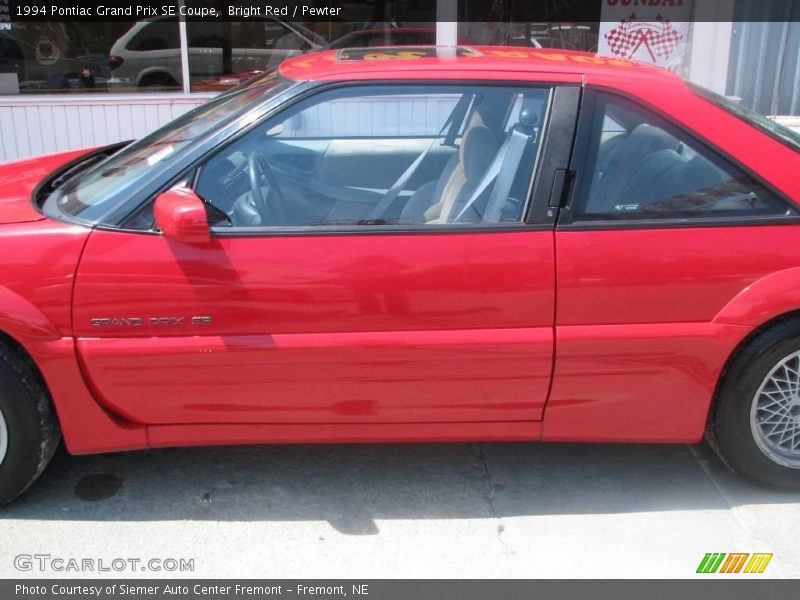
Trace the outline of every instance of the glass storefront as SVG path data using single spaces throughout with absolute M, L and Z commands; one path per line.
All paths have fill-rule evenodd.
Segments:
M 382 0 L 371 3 L 342 3 L 341 17 L 315 22 L 284 21 L 274 17 L 250 17 L 234 23 L 217 19 L 179 23 L 176 17 L 124 22 L 0 22 L 0 95 L 184 92 L 216 92 L 225 90 L 289 57 L 326 48 L 436 44 L 436 3 L 429 0 Z M 458 45 L 490 45 L 587 51 L 652 62 L 696 81 L 697 57 L 718 52 L 728 57 L 707 71 L 722 73 L 723 80 L 711 87 L 766 115 L 800 115 L 800 24 L 785 9 L 754 15 L 744 11 L 745 4 L 734 1 L 727 33 L 713 40 L 707 33 L 697 34 L 690 18 L 697 2 L 687 0 L 673 8 L 639 8 L 635 22 L 631 22 L 628 5 L 614 0 L 597 0 L 596 21 L 542 20 L 547 4 L 518 0 L 457 0 Z M 181 29 L 185 28 L 186 50 L 182 50 Z
M 146 21 L 102 23 L 12 23 L 10 30 L 0 31 L 0 94 L 91 92 L 133 93 L 183 90 L 183 68 L 178 19 L 173 17 Z M 300 23 L 285 23 L 274 19 L 252 20 L 244 22 L 191 22 L 187 24 L 189 79 L 192 91 L 217 91 L 228 88 L 260 71 L 274 66 L 288 57 L 322 48 L 328 41 Z
M 86 93 L 110 91 L 115 66 L 111 50 L 127 31 L 136 26 L 135 22 L 84 23 L 76 22 L 30 23 L 12 23 L 4 30 L 0 31 L 0 94 L 56 93 L 73 92 Z M 177 22 L 161 32 L 161 38 L 174 47 L 179 49 Z
M 192 91 L 208 92 L 225 89 L 255 75 L 259 72 L 276 66 L 286 58 L 323 48 L 328 43 L 325 39 L 301 23 L 289 23 L 267 18 L 249 20 L 245 22 L 222 22 L 216 21 L 188 23 L 189 72 Z
M 170 91 L 183 91 L 183 68 L 178 19 L 167 17 L 153 20 L 109 23 L 13 23 L 10 30 L 0 31 L 0 94 L 113 92 L 118 93 Z M 435 21 L 402 23 L 394 19 L 385 22 L 373 20 L 323 23 L 284 22 L 273 18 L 251 19 L 239 22 L 208 21 L 187 23 L 189 89 L 194 92 L 210 92 L 224 90 L 261 71 L 275 66 L 288 57 L 325 48 L 368 47 L 391 45 L 427 45 L 436 43 Z M 489 44 L 593 51 L 597 49 L 598 23 L 515 23 L 476 22 L 459 24 L 459 44 Z

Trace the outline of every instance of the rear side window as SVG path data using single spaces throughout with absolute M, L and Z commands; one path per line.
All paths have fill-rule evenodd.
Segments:
M 589 140 L 587 165 L 581 182 L 576 209 L 576 218 L 586 220 L 650 220 L 748 216 L 763 217 L 798 214 L 794 210 L 752 177 L 702 144 L 672 127 L 661 118 L 629 101 L 605 94 L 598 94 Z

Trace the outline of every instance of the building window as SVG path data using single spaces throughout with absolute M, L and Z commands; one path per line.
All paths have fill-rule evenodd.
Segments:
M 164 19 L 155 21 L 127 22 L 89 22 L 11 23 L 11 29 L 0 31 L 0 94 L 125 92 L 179 91 L 182 87 L 181 57 L 177 19 Z
M 240 22 L 225 22 L 215 21 L 187 23 L 190 79 L 192 91 L 207 92 L 224 90 L 265 70 L 276 66 L 285 59 L 303 53 L 321 49 L 325 43 L 324 39 L 301 24 L 293 22 L 289 23 L 267 18 L 253 18 Z

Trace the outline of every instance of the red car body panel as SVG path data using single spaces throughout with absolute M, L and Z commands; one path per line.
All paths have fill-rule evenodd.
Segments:
M 790 269 L 800 261 L 800 246 L 796 243 L 797 225 L 782 226 L 612 230 L 608 231 L 558 231 L 557 236 L 557 350 L 553 386 L 548 403 L 544 439 L 605 439 L 691 441 L 701 438 L 716 382 L 730 353 L 753 327 L 800 303 L 800 286 L 790 287 L 792 298 L 778 311 L 768 292 L 751 289 L 756 283 Z M 771 308 L 754 319 L 740 316 L 766 303 Z
M 181 245 L 158 236 L 96 231 L 90 238 L 77 276 L 74 315 L 79 352 L 101 401 L 132 420 L 149 423 L 235 422 L 320 423 L 488 421 L 539 420 L 549 388 L 552 359 L 554 262 L 551 232 L 466 233 L 453 235 L 295 236 L 214 238 L 209 245 Z M 91 318 L 116 315 L 141 316 L 142 327 L 92 327 Z M 186 319 L 179 325 L 164 325 L 149 318 L 161 315 L 181 315 Z M 209 315 L 213 322 L 200 328 L 190 326 L 191 317 Z M 154 387 L 165 394 L 157 403 L 150 398 Z
M 75 270 L 91 229 L 47 219 L 31 204 L 31 193 L 42 178 L 58 167 L 83 154 L 84 150 L 13 162 L 0 166 L 0 180 L 3 184 L 0 205 L 0 256 L 3 260 L 2 279 L 0 283 L 0 331 L 23 345 L 39 368 L 50 391 L 68 447 L 74 452 L 97 452 L 112 449 L 133 449 L 147 446 L 145 427 L 126 423 L 105 411 L 88 389 L 77 359 L 72 331 L 71 307 Z
M 544 422 L 543 440 L 558 441 L 695 442 L 702 438 L 713 394 L 721 372 L 732 351 L 752 329 L 746 327 L 711 323 L 557 326 L 557 353 L 553 384 Z
M 796 225 L 767 226 L 666 228 L 660 229 L 630 229 L 603 231 L 559 231 L 556 236 L 558 261 L 558 326 L 712 322 L 742 292 L 763 278 L 794 268 L 800 261 L 800 244 L 796 244 L 798 229 Z M 745 325 L 758 324 L 728 317 L 726 322 Z M 738 301 L 755 302 L 755 295 L 751 289 L 748 297 Z M 800 300 L 800 288 L 795 299 Z
M 48 220 L 37 220 L 29 223 L 2 225 L 0 231 L 0 256 L 3 260 L 2 281 L 0 288 L 0 329 L 16 339 L 27 341 L 48 341 L 71 335 L 71 298 L 75 267 L 89 233 L 89 229 Z
M 0 224 L 18 223 L 44 219 L 43 215 L 35 210 L 31 202 L 31 195 L 34 189 L 44 177 L 60 166 L 81 155 L 85 154 L 87 150 L 72 151 L 10 162 L 0 165 L 0 188 L 2 192 L 0 199 Z
M 800 309 L 800 225 L 653 228 L 579 231 L 568 229 L 387 235 L 215 237 L 206 245 L 184 245 L 157 235 L 83 228 L 46 219 L 30 205 L 31 190 L 44 175 L 79 152 L 19 162 L 0 168 L 0 181 L 6 182 L 0 207 L 0 255 L 5 259 L 0 290 L 0 330 L 27 348 L 49 385 L 69 449 L 74 453 L 176 445 L 288 442 L 536 440 L 688 442 L 701 438 L 719 376 L 732 353 L 748 334 L 775 317 Z M 636 63 L 579 53 L 484 47 L 473 57 L 338 62 L 334 51 L 287 60 L 279 67 L 284 76 L 300 80 L 468 80 L 579 83 L 620 93 L 657 111 L 736 162 L 741 162 L 788 198 L 800 199 L 797 153 L 691 92 L 676 76 Z M 140 327 L 93 327 L 93 318 L 142 318 Z M 200 329 L 186 327 L 187 318 L 212 316 Z M 177 314 L 183 323 L 167 322 Z

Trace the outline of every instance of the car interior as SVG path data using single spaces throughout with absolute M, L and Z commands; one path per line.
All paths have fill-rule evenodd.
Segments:
M 518 89 L 499 87 L 453 91 L 427 90 L 399 95 L 391 88 L 370 91 L 368 96 L 354 96 L 352 91 L 335 92 L 322 100 L 301 103 L 254 129 L 219 152 L 200 168 L 193 188 L 218 217 L 217 226 L 255 227 L 274 226 L 304 227 L 308 226 L 423 225 L 521 221 L 550 92 L 543 88 Z
M 639 110 L 623 102 L 607 101 L 603 112 L 598 110 L 595 137 L 601 141 L 590 161 L 593 165 L 591 182 L 583 210 L 588 215 L 624 216 L 645 218 L 704 212 L 714 213 L 735 211 L 750 214 L 782 212 L 786 210 L 768 191 L 747 175 L 700 146 L 682 141 Z

